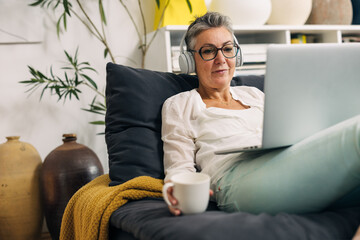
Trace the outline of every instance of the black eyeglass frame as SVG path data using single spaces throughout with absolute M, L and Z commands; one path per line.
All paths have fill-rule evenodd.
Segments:
M 202 48 L 206 47 L 210 47 L 209 46 L 205 46 L 201 47 L 198 51 L 191 49 L 190 49 L 186 51 L 193 52 L 197 52 L 204 61 L 210 61 L 216 58 L 219 50 L 221 50 L 221 52 L 225 58 L 230 59 L 235 58 L 239 52 L 240 46 L 234 42 L 233 47 L 237 47 L 235 48 L 237 49 L 235 55 L 233 57 L 229 57 L 225 56 L 224 51 L 223 53 L 223 48 L 228 45 L 230 45 L 231 44 L 227 44 L 219 48 L 215 47 L 217 46 L 211 45 L 212 46 L 216 49 L 216 51 L 215 56 L 213 58 L 209 59 L 204 59 L 201 53 Z

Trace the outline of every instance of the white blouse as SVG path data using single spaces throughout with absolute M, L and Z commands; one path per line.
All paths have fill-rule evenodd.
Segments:
M 235 161 L 241 160 L 241 153 L 228 154 L 224 155 L 215 155 L 214 152 L 221 149 L 252 145 L 261 145 L 263 119 L 264 99 L 264 93 L 254 87 L 239 86 L 229 88 L 233 98 L 240 101 L 245 105 L 250 106 L 250 108 L 243 110 L 232 110 L 213 107 L 207 108 L 196 89 L 189 91 L 180 93 L 167 99 L 164 104 L 162 110 L 162 138 L 164 145 L 164 159 L 165 181 L 169 180 L 176 173 L 189 171 L 194 172 L 198 170 L 211 176 L 211 187 L 214 191 L 216 183 L 223 175 L 224 171 L 228 169 Z

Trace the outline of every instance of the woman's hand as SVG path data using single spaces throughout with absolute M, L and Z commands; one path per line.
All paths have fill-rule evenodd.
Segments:
M 176 207 L 178 205 L 178 201 L 173 195 L 173 187 L 169 187 L 167 190 L 167 193 L 166 193 L 171 204 L 172 205 L 168 205 L 169 210 L 173 215 L 177 216 L 181 215 L 181 210 Z M 214 193 L 213 190 L 210 189 L 209 192 L 209 193 L 211 197 Z

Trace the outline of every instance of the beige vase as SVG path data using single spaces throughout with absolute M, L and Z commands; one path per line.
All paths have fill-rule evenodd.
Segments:
M 7 137 L 7 142 L 0 144 L 0 230 L 0 239 L 9 240 L 39 240 L 40 238 L 43 220 L 43 216 L 42 205 L 40 199 L 40 171 L 42 164 L 41 159 L 36 149 L 30 144 L 19 141 L 19 137 Z
M 271 0 L 212 0 L 209 4 L 209 11 L 214 11 L 219 12 L 226 15 L 232 19 L 232 25 L 261 25 L 265 24 L 268 19 L 270 15 L 272 6 L 271 5 Z
M 272 11 L 270 16 L 267 22 L 268 24 L 285 25 L 303 25 L 306 21 L 310 14 L 312 7 L 312 0 L 271 0 L 272 4 Z

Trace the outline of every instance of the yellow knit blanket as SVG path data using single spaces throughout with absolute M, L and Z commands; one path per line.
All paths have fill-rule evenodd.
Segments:
M 108 174 L 105 174 L 98 177 L 77 191 L 70 200 L 65 210 L 62 221 L 60 236 L 60 240 L 99 240 L 108 240 L 108 234 L 109 220 L 112 213 L 130 200 L 138 200 L 147 197 L 162 197 L 162 192 L 163 180 L 153 178 L 146 176 L 137 177 L 122 184 L 117 186 L 109 187 L 110 179 Z

